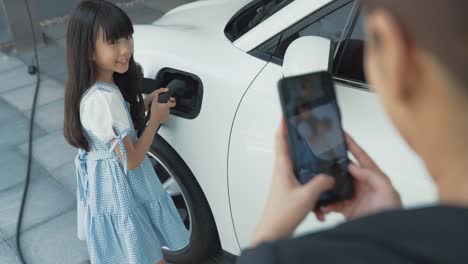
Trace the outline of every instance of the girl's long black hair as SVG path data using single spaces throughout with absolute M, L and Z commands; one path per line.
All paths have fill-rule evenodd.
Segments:
M 80 117 L 80 102 L 82 97 L 95 81 L 95 66 L 93 62 L 92 57 L 99 29 L 101 28 L 105 35 L 105 39 L 110 40 L 116 40 L 131 35 L 134 31 L 130 18 L 117 6 L 109 2 L 101 0 L 85 0 L 80 2 L 78 6 L 71 15 L 68 26 L 67 35 L 67 68 L 68 77 L 66 83 L 65 100 L 64 135 L 68 142 L 75 147 L 80 148 L 85 150 L 89 150 L 89 144 L 83 132 Z M 114 82 L 119 88 L 125 100 L 130 103 L 130 113 L 136 130 L 142 130 L 144 126 L 144 107 L 141 92 L 141 77 L 136 64 L 132 56 L 129 61 L 129 70 L 123 74 L 114 73 Z

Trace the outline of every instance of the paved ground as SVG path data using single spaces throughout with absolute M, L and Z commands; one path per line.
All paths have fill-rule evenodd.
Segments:
M 65 55 L 65 41 L 66 23 L 56 23 L 43 28 L 50 41 L 48 46 L 39 50 L 42 82 L 36 115 L 34 142 L 34 158 L 31 183 L 22 230 L 22 247 L 28 264 L 61 263 L 75 264 L 88 262 L 88 256 L 85 244 L 76 238 L 76 211 L 75 190 L 76 186 L 73 159 L 77 151 L 67 144 L 62 136 L 64 84 L 66 78 Z M 10 54 L 0 53 L 0 136 L 0 228 L 0 263 L 18 263 L 15 254 L 15 234 L 16 222 L 26 169 L 27 157 L 29 119 L 35 84 L 35 77 L 27 74 L 27 66 L 32 58 L 32 52 Z M 135 23 L 148 23 L 155 20 L 171 9 L 190 0 L 139 0 L 135 4 L 122 6 Z M 46 5 L 54 7 L 48 11 L 43 4 L 38 9 L 41 18 L 48 18 L 62 15 L 79 0 L 62 1 L 56 0 L 36 0 L 49 3 Z M 233 258 L 221 254 L 205 263 L 233 263 Z M 53 3 L 60 3 L 56 7 Z

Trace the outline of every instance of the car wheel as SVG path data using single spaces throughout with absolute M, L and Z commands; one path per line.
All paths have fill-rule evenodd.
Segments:
M 217 228 L 207 200 L 193 174 L 183 160 L 171 146 L 161 137 L 157 134 L 149 151 L 148 156 L 163 186 L 173 200 L 186 227 L 190 235 L 190 241 L 186 248 L 176 251 L 170 251 L 163 246 L 164 259 L 170 263 L 197 263 L 219 253 L 221 247 Z

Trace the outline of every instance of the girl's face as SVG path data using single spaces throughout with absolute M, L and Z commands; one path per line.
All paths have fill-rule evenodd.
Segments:
M 122 74 L 128 71 L 129 65 L 129 61 L 133 53 L 134 48 L 132 35 L 127 36 L 116 40 L 105 39 L 104 33 L 102 29 L 100 29 L 96 40 L 95 49 L 93 53 L 93 60 L 96 66 L 100 73 L 110 73 L 117 72 Z

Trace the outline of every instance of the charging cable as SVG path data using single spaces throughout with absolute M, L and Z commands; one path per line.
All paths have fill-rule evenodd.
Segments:
M 20 235 L 21 227 L 23 216 L 31 174 L 32 153 L 34 122 L 36 106 L 39 92 L 40 82 L 40 72 L 38 55 L 36 41 L 36 37 L 29 5 L 28 0 L 24 0 L 28 15 L 29 18 L 34 50 L 34 59 L 32 60 L 32 64 L 28 66 L 28 73 L 32 75 L 36 73 L 36 84 L 31 114 L 30 120 L 29 133 L 28 156 L 27 171 L 22 199 L 17 222 L 16 231 L 16 245 L 18 253 L 18 257 L 21 264 L 26 264 L 23 254 L 21 250 Z

